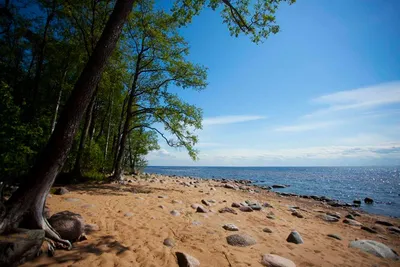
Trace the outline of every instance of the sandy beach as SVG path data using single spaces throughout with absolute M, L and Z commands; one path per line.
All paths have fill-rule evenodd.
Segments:
M 379 225 L 375 229 L 379 233 L 371 233 L 358 227 L 342 223 L 351 208 L 334 208 L 316 200 L 280 196 L 276 193 L 247 186 L 237 190 L 224 187 L 227 184 L 211 180 L 152 175 L 148 176 L 126 176 L 126 180 L 131 180 L 124 185 L 116 184 L 95 184 L 67 186 L 69 193 L 62 195 L 52 195 L 46 200 L 52 214 L 66 210 L 81 214 L 87 223 L 98 225 L 98 230 L 88 233 L 87 240 L 75 243 L 71 251 L 57 250 L 54 257 L 41 256 L 22 266 L 178 266 L 175 252 L 184 252 L 196 258 L 202 266 L 261 266 L 262 254 L 275 254 L 289 259 L 299 266 L 400 266 L 400 261 L 380 258 L 349 246 L 349 242 L 359 239 L 375 240 L 384 244 L 396 251 L 400 251 L 400 234 L 389 230 L 387 226 Z M 360 215 L 355 218 L 361 224 L 370 228 L 374 227 L 377 220 L 384 220 L 399 228 L 400 220 L 386 217 L 368 214 L 359 211 Z M 240 203 L 248 200 L 259 203 L 263 206 L 261 211 L 244 212 L 236 208 L 231 208 L 238 214 L 218 212 L 225 207 L 231 207 L 232 203 Z M 247 234 L 255 240 L 256 244 L 244 247 L 228 245 L 226 237 L 233 234 Z M 288 243 L 286 239 L 292 230 L 296 230 L 304 240 L 304 244 Z M 341 219 L 337 222 L 327 222 L 318 217 L 328 212 L 340 214 Z M 222 227 L 229 222 L 238 227 L 240 231 L 228 231 Z M 208 213 L 196 212 L 192 204 L 201 204 Z M 165 238 L 171 238 L 175 246 L 170 247 L 163 244 Z M 338 241 L 327 234 L 336 234 L 343 239 Z M 292 215 L 295 209 L 303 218 Z M 269 228 L 272 233 L 264 232 L 264 228 Z M 210 206 L 206 206 L 201 200 L 206 200 Z M 273 207 L 265 207 L 264 203 L 269 203 Z

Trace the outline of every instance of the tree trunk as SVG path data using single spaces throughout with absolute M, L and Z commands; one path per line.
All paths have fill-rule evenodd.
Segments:
M 135 0 L 117 0 L 113 11 L 106 25 L 93 53 L 77 81 L 69 99 L 49 140 L 44 150 L 31 170 L 28 177 L 25 181 L 6 203 L 7 210 L 6 215 L 0 218 L 0 233 L 11 230 L 18 227 L 19 223 L 24 219 L 29 219 L 32 228 L 44 229 L 47 237 L 54 240 L 60 245 L 71 247 L 69 241 L 63 240 L 49 224 L 43 216 L 43 208 L 48 193 L 57 175 L 62 168 L 65 162 L 80 122 L 99 82 L 103 71 L 108 60 L 115 48 L 125 22 L 131 10 Z
M 95 97 L 96 97 L 94 94 L 87 109 L 84 124 L 82 131 L 77 155 L 72 173 L 74 176 L 78 177 L 82 177 L 82 173 L 81 162 L 85 147 L 86 139 L 88 135 L 91 121 L 92 119 L 92 111 L 94 107 Z M 99 89 L 96 89 L 96 93 L 97 91 Z

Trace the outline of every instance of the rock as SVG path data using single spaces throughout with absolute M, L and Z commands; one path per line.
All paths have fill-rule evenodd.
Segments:
M 361 226 L 361 229 L 366 231 L 372 233 L 376 234 L 377 232 L 377 231 L 373 229 L 366 226 Z
M 175 241 L 171 238 L 166 238 L 163 242 L 164 245 L 168 247 L 174 247 L 175 245 Z
M 201 213 L 207 213 L 208 212 L 207 209 L 206 210 L 203 206 L 199 205 L 196 210 L 196 212 Z
M 172 200 L 172 204 L 182 204 L 182 201 L 180 200 Z
M 379 225 L 375 225 L 370 228 L 372 229 L 378 233 L 386 233 L 386 232 L 385 228 Z
M 191 205 L 191 208 L 196 209 L 200 206 L 202 205 L 195 203 Z
M 131 212 L 127 212 L 123 215 L 126 217 L 132 217 L 133 215 L 133 213 Z
M 64 239 L 71 241 L 69 242 L 74 242 L 79 240 L 84 235 L 85 231 L 85 226 L 84 221 L 81 215 L 68 211 L 64 211 L 55 214 L 50 217 L 48 221 L 52 227 L 56 230 L 63 240 Z
M 43 212 L 44 217 L 47 219 L 49 219 L 51 215 L 50 214 L 50 208 L 47 206 L 45 206 Z
M 157 206 L 162 209 L 165 209 L 165 207 L 166 206 L 162 205 Z
M 223 227 L 225 230 L 232 231 L 239 231 L 239 228 L 235 225 L 230 223 L 228 224 L 223 225 Z
M 272 233 L 272 230 L 270 228 L 266 227 L 263 229 L 263 232 L 270 233 Z
M 65 187 L 61 187 L 57 189 L 56 189 L 54 193 L 56 195 L 63 195 L 69 193 L 69 189 L 68 191 Z
M 292 215 L 299 218 L 304 218 L 304 216 L 302 214 L 297 211 L 294 211 L 290 214 Z
M 285 188 L 288 186 L 277 184 L 276 185 L 272 185 L 272 188 Z
M 202 224 L 202 223 L 198 221 L 194 221 L 193 220 L 192 225 L 198 226 Z
M 206 206 L 211 206 L 211 204 L 207 201 L 203 199 L 203 200 L 200 201 Z
M 361 205 L 361 200 L 353 200 L 353 203 L 359 205 Z
M 241 205 L 235 202 L 233 203 L 232 203 L 231 207 L 240 208 L 241 206 Z
M 391 226 L 387 228 L 390 232 L 400 234 L 400 228 L 393 226 Z
M 231 235 L 226 238 L 229 245 L 234 246 L 244 247 L 249 246 L 256 244 L 256 242 L 251 236 L 244 234 L 233 234 L 235 235 Z
M 303 244 L 304 242 L 302 238 L 298 232 L 296 231 L 292 231 L 287 238 L 286 241 L 291 243 L 298 244 Z
M 355 220 L 355 217 L 351 214 L 349 214 L 344 217 L 352 220 Z
M 240 211 L 245 212 L 251 212 L 254 210 L 250 207 L 246 206 L 241 206 L 239 209 Z
M 343 223 L 348 224 L 354 226 L 361 226 L 363 225 L 359 222 L 355 220 L 348 219 L 344 219 L 343 222 Z
M 98 225 L 94 224 L 85 224 L 84 230 L 85 234 L 89 234 L 95 231 L 99 231 L 100 229 Z
M 373 204 L 374 200 L 371 198 L 367 197 L 364 199 L 364 203 L 369 204 Z
M 37 230 L 17 229 L 17 232 L 5 235 L 4 234 L 0 235 L 0 266 L 7 266 L 11 267 L 18 266 L 24 263 L 25 261 L 33 259 L 39 252 L 45 237 L 45 232 L 42 230 Z
M 180 212 L 176 210 L 173 210 L 169 213 L 173 216 L 180 216 Z
M 93 204 L 85 204 L 80 207 L 85 208 L 92 208 L 96 206 Z
M 339 235 L 335 234 L 328 234 L 327 236 L 338 240 L 342 240 L 342 239 Z
M 361 217 L 361 214 L 359 212 L 355 211 L 351 211 L 350 214 L 351 214 L 355 217 Z
M 161 195 L 159 196 L 158 197 L 158 198 L 163 199 L 167 199 L 168 197 L 169 196 Z
M 268 215 L 266 216 L 268 219 L 275 220 L 275 216 L 273 215 Z
M 268 208 L 273 208 L 273 206 L 266 202 L 262 204 L 263 207 Z
M 199 260 L 188 254 L 180 252 L 176 252 L 176 253 L 178 264 L 179 267 L 199 267 L 200 265 L 200 264 Z
M 248 206 L 250 207 L 250 208 L 257 211 L 261 211 L 262 209 L 262 208 L 258 203 L 254 203 Z
M 215 204 L 217 201 L 213 199 L 207 200 L 208 204 L 209 203 Z
M 396 260 L 400 259 L 396 252 L 392 250 L 392 249 L 385 245 L 376 241 L 370 240 L 357 240 L 350 242 L 350 243 L 349 247 L 356 248 L 360 249 L 366 252 L 374 255 L 378 257 L 383 258 Z
M 386 226 L 395 226 L 391 223 L 386 221 L 380 220 L 378 220 L 374 223 L 377 224 L 378 224 Z
M 81 200 L 77 198 L 76 198 L 65 198 L 65 201 L 70 202 L 77 202 Z
M 332 215 L 321 214 L 319 215 L 317 215 L 317 217 L 322 219 L 323 220 L 327 222 L 338 222 L 339 220 L 339 218 L 331 216 Z
M 239 188 L 237 186 L 230 184 L 225 184 L 224 186 L 225 188 L 237 190 Z
M 210 191 L 216 191 L 216 190 L 213 186 L 212 188 L 211 186 Z
M 261 262 L 263 266 L 272 267 L 296 267 L 295 263 L 292 261 L 288 259 L 277 255 L 271 254 L 266 254 L 262 256 L 262 258 Z
M 225 207 L 221 209 L 220 208 L 219 213 L 227 213 L 238 214 L 234 209 L 227 207 Z

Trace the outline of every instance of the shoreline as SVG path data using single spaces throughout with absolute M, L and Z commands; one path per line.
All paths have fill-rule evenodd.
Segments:
M 374 240 L 400 252 L 400 234 L 376 222 L 385 222 L 394 225 L 396 229 L 400 226 L 400 220 L 384 216 L 355 211 L 348 207 L 333 207 L 323 202 L 302 198 L 278 195 L 273 192 L 242 183 L 236 185 L 231 182 L 223 182 L 205 179 L 173 177 L 153 174 L 148 175 L 126 176 L 124 181 L 112 184 L 107 183 L 72 185 L 67 187 L 70 192 L 64 195 L 53 195 L 46 200 L 52 214 L 65 210 L 81 214 L 87 223 L 97 225 L 98 229 L 88 235 L 88 240 L 76 243 L 71 251 L 57 251 L 53 258 L 42 256 L 22 266 L 140 266 L 178 266 L 176 253 L 185 253 L 195 258 L 204 266 L 262 266 L 262 256 L 266 254 L 275 254 L 290 260 L 300 267 L 313 266 L 398 266 L 399 262 L 392 259 L 385 259 L 348 246 L 356 240 Z M 247 235 L 254 239 L 254 244 L 243 247 L 230 245 L 227 240 L 233 234 Z M 304 241 L 304 244 L 296 244 L 286 241 L 292 230 L 296 230 Z M 234 224 L 239 231 L 231 231 L 224 229 L 226 224 Z M 167 238 L 173 241 L 172 247 L 163 244 Z M 333 218 L 327 213 L 341 218 L 334 221 L 324 221 Z M 196 205 L 201 205 L 205 212 L 199 212 Z M 349 215 L 353 216 L 357 225 L 350 219 Z M 239 207 L 232 207 L 235 202 Z M 329 236 L 337 236 L 339 240 Z
M 173 178 L 184 178 L 206 180 L 212 180 L 216 182 L 232 182 L 243 185 L 242 180 L 246 182 L 244 185 L 252 186 L 261 190 L 266 190 L 272 193 L 286 197 L 294 197 L 308 199 L 312 199 L 320 202 L 324 202 L 333 207 L 346 207 L 356 209 L 359 211 L 373 215 L 385 216 L 390 218 L 399 219 L 399 216 L 393 216 L 381 213 L 377 213 L 371 212 L 364 210 L 361 204 L 368 205 L 374 205 L 374 203 L 365 203 L 365 200 L 361 199 L 360 198 L 361 203 L 360 204 L 350 203 L 342 201 L 342 200 L 324 196 L 325 195 L 315 195 L 299 194 L 291 192 L 280 192 L 279 189 L 286 189 L 291 187 L 291 185 L 283 185 L 286 187 L 280 187 L 274 188 L 274 184 L 268 185 L 259 185 L 254 183 L 250 180 L 237 178 L 238 179 L 220 178 L 210 177 L 204 178 L 206 177 L 185 176 L 173 175 L 169 175 L 158 173 L 143 173 L 143 175 L 149 174 L 150 175 L 156 175 L 168 177 Z

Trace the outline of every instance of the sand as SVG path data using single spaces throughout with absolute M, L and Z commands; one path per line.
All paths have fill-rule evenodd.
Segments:
M 349 242 L 358 239 L 370 239 L 383 243 L 400 253 L 400 235 L 387 231 L 381 234 L 369 233 L 355 226 L 346 225 L 342 221 L 348 210 L 341 208 L 332 208 L 323 203 L 312 200 L 278 196 L 277 194 L 263 190 L 259 193 L 224 188 L 222 183 L 209 180 L 202 180 L 197 184 L 189 178 L 162 177 L 153 175 L 151 179 L 135 179 L 126 185 L 112 184 L 100 184 L 69 186 L 70 193 L 61 196 L 53 195 L 46 201 L 52 213 L 68 210 L 81 214 L 87 223 L 96 224 L 100 229 L 88 234 L 88 240 L 76 243 L 71 251 L 57 250 L 54 257 L 41 256 L 22 266 L 178 266 L 175 252 L 185 252 L 198 259 L 202 266 L 261 266 L 262 255 L 269 253 L 276 254 L 291 260 L 298 266 L 400 266 L 400 262 L 376 257 L 354 248 L 349 248 Z M 261 203 L 268 202 L 274 208 L 263 208 L 262 211 L 242 212 L 235 208 L 238 214 L 218 213 L 219 209 L 231 206 L 232 202 L 242 202 L 246 200 L 255 200 Z M 235 247 L 227 244 L 226 236 L 237 233 L 251 235 L 258 243 L 248 247 Z M 387 220 L 399 227 L 400 220 L 363 213 L 357 220 L 367 226 L 373 226 L 376 219 Z M 343 218 L 338 222 L 329 223 L 317 218 L 321 211 L 339 212 Z M 190 206 L 195 203 L 201 204 L 202 199 L 217 201 L 209 208 L 213 212 L 198 213 Z M 298 231 L 305 243 L 299 245 L 286 242 L 287 235 L 294 229 Z M 288 206 L 298 206 L 304 218 L 292 216 Z M 222 226 L 228 223 L 233 223 L 239 228 L 238 232 L 226 231 Z M 175 239 L 175 246 L 171 248 L 162 244 L 165 238 Z M 265 218 L 271 210 L 275 214 L 276 220 Z M 330 234 L 336 234 L 342 237 L 341 241 L 326 236 Z M 178 210 L 181 216 L 173 216 L 169 213 L 173 210 Z M 262 232 L 265 227 L 271 228 L 272 233 Z M 186 187 L 182 182 L 193 183 Z

